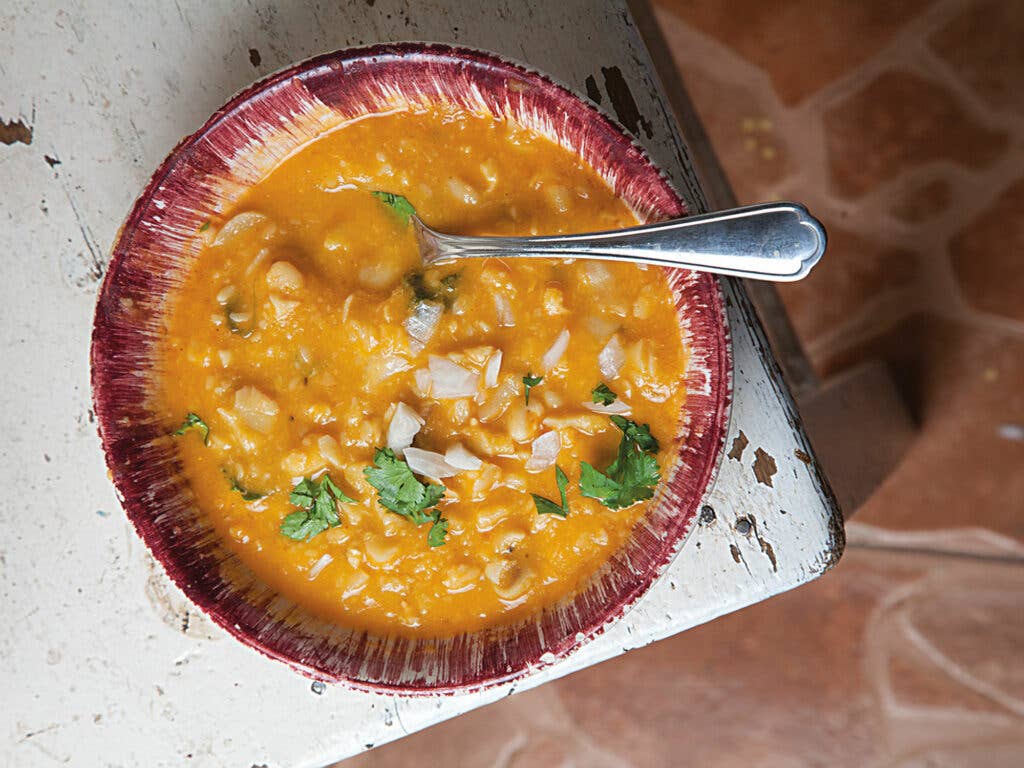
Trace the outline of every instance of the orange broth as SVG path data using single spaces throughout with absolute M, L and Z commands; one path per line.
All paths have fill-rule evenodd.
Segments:
M 377 115 L 344 125 L 302 148 L 248 191 L 233 210 L 198 233 L 204 247 L 169 309 L 158 399 L 170 432 L 193 412 L 209 426 L 208 445 L 196 429 L 176 437 L 184 470 L 199 507 L 231 550 L 271 587 L 328 621 L 381 635 L 446 636 L 521 620 L 573 594 L 624 543 L 649 501 L 614 511 L 579 491 L 582 460 L 602 470 L 614 460 L 622 433 L 605 413 L 591 412 L 593 388 L 603 381 L 659 441 L 662 478 L 667 473 L 685 394 L 681 381 L 687 357 L 667 280 L 661 270 L 604 262 L 549 260 L 470 260 L 422 269 L 411 224 L 370 192 L 383 189 L 407 197 L 423 220 L 442 231 L 469 234 L 555 234 L 635 225 L 635 216 L 588 165 L 548 139 L 507 121 L 449 109 Z M 436 510 L 449 524 L 444 545 L 428 546 L 428 528 L 383 507 L 366 477 L 401 402 L 424 420 L 412 446 L 441 454 L 459 443 L 483 464 L 431 482 L 446 488 Z M 354 502 L 337 504 L 338 524 L 304 541 L 281 534 L 282 520 L 299 509 L 288 498 L 298 481 L 327 475 Z M 569 515 L 539 514 L 531 493 L 560 502 L 553 465 L 532 472 L 533 441 L 549 431 L 558 434 L 557 464 L 568 476 Z M 433 397 L 432 360 L 444 359 L 477 378 L 471 395 Z M 425 347 L 414 343 L 405 324 L 418 307 L 417 291 L 441 315 Z M 622 366 L 615 377 L 602 376 L 598 357 L 610 342 L 621 347 Z M 570 343 L 553 368 L 542 371 L 544 355 L 565 330 Z M 525 402 L 523 376 L 544 374 Z M 487 367 L 500 349 L 500 367 Z

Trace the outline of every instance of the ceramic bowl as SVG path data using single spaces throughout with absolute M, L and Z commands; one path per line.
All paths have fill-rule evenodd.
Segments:
M 543 134 L 582 157 L 644 221 L 685 215 L 686 205 L 636 144 L 603 114 L 545 76 L 491 54 L 431 44 L 399 44 L 336 52 L 311 59 L 264 79 L 231 99 L 166 158 L 134 205 L 116 241 L 95 314 L 91 353 L 93 396 L 107 462 L 129 520 L 169 576 L 199 608 L 238 640 L 315 678 L 362 688 L 409 694 L 471 690 L 507 681 L 562 659 L 613 622 L 650 587 L 684 541 L 717 466 L 723 445 L 731 386 L 730 346 L 721 292 L 714 276 L 684 271 L 669 271 L 682 330 L 691 353 L 685 379 L 688 396 L 676 444 L 676 457 L 648 513 L 619 552 L 599 570 L 580 593 L 527 621 L 441 640 L 378 637 L 328 624 L 271 590 L 219 542 L 196 505 L 171 439 L 151 406 L 157 372 L 156 351 L 169 295 L 178 287 L 201 248 L 195 234 L 203 222 L 230 209 L 243 192 L 292 152 L 331 128 L 356 117 L 417 104 L 449 103 L 514 121 Z

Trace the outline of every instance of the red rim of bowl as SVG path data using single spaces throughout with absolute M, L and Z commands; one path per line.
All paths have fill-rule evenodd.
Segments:
M 263 79 L 232 98 L 164 160 L 134 205 L 117 238 L 96 308 L 91 349 L 91 376 L 95 408 L 108 467 L 127 514 L 136 531 L 176 585 L 215 622 L 245 644 L 314 678 L 368 690 L 405 694 L 451 693 L 485 688 L 523 676 L 562 659 L 617 620 L 656 580 L 685 541 L 722 455 L 731 397 L 731 350 L 723 299 L 717 277 L 679 270 L 667 271 L 691 357 L 685 377 L 687 400 L 674 463 L 647 514 L 627 542 L 578 594 L 526 622 L 443 639 L 381 638 L 334 627 L 273 593 L 222 547 L 196 510 L 169 435 L 150 407 L 155 367 L 154 350 L 166 295 L 174 289 L 199 249 L 195 234 L 204 221 L 228 208 L 239 193 L 286 155 L 339 122 L 401 104 L 444 101 L 509 117 L 548 136 L 585 159 L 644 220 L 686 215 L 686 205 L 638 145 L 608 117 L 548 77 L 490 53 L 436 44 L 403 43 L 344 50 L 315 57 Z

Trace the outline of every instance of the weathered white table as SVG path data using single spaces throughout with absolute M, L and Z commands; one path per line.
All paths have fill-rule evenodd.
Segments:
M 0 636 L 0 763 L 6 766 L 320 766 L 669 635 L 813 579 L 834 563 L 843 547 L 838 512 L 815 466 L 791 402 L 743 293 L 734 285 L 727 286 L 735 348 L 735 399 L 726 457 L 699 525 L 665 576 L 617 626 L 561 664 L 512 686 L 457 698 L 405 700 L 317 685 L 239 645 L 197 613 L 168 582 L 132 533 L 107 480 L 91 410 L 86 356 L 95 294 L 116 229 L 151 171 L 180 137 L 194 130 L 229 95 L 265 73 L 316 53 L 367 42 L 408 39 L 440 40 L 495 50 L 551 73 L 601 105 L 636 135 L 697 211 L 704 203 L 687 154 L 650 68 L 649 57 L 623 4 L 585 0 L 487 2 L 368 0 L 328 3 L 129 0 L 123 3 L 7 0 L 0 12 L 0 364 L 4 376 L 0 400 L 0 591 L 5 621 Z

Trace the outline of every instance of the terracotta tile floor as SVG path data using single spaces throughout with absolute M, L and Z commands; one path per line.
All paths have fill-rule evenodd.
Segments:
M 848 552 L 834 572 L 801 589 L 349 761 L 346 766 L 701 766 L 705 768 L 827 766 L 947 767 L 1024 765 L 1024 87 L 1024 2 L 945 0 L 788 0 L 659 0 L 656 9 L 664 34 L 741 203 L 787 197 L 805 201 L 831 231 L 830 250 L 812 278 L 781 293 L 818 373 L 831 375 L 869 357 L 885 360 L 921 428 L 906 457 L 850 523 Z

